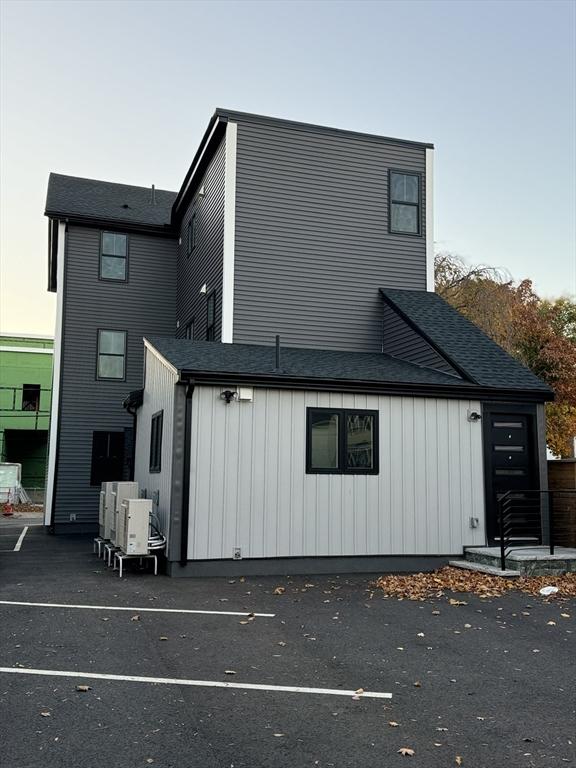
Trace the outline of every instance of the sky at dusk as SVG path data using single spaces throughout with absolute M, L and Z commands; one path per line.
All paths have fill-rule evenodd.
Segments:
M 576 4 L 570 0 L 465 1 L 340 2 L 324 1 L 193 2 L 104 0 L 67 2 L 4 0 L 1 5 L 1 211 L 0 330 L 47 334 L 54 331 L 55 298 L 47 292 L 47 221 L 43 215 L 49 171 L 177 191 L 215 106 L 372 133 L 435 143 L 435 250 L 456 252 L 469 261 L 506 268 L 516 279 L 533 278 L 537 290 L 547 297 L 576 291 Z

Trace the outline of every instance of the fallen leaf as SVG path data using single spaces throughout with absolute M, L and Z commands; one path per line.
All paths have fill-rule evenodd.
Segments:
M 164 636 L 160 636 L 159 639 L 161 641 L 167 641 L 168 639 L 168 637 Z
M 273 733 L 274 737 L 283 737 L 286 735 L 283 733 Z
M 237 673 L 233 670 L 225 670 L 225 674 L 228 675 L 234 675 Z
M 560 614 L 561 617 L 566 618 L 570 618 L 570 614 L 566 613 L 565 614 L 564 612 Z
M 551 620 L 547 622 L 547 625 L 554 626 L 556 626 L 556 622 Z
M 394 721 L 389 721 L 388 724 L 391 727 L 399 727 L 399 723 L 398 723 Z
M 246 625 L 250 622 L 247 620 L 242 620 L 238 623 L 242 625 Z
M 91 690 L 91 686 L 82 684 L 83 685 L 77 685 L 76 687 L 76 691 L 82 692 L 86 692 L 90 690 Z
M 50 717 L 51 715 L 51 713 L 47 711 L 41 711 L 40 714 L 43 717 Z
M 450 598 L 449 600 L 449 604 L 455 606 L 467 605 L 467 602 L 454 599 L 455 598 Z
M 421 682 L 419 681 L 415 681 L 413 684 L 414 687 L 421 687 Z
M 364 689 L 362 688 L 360 688 L 355 691 L 355 693 L 358 695 L 360 695 L 364 693 Z
M 432 610 L 432 615 L 440 615 L 440 611 L 438 610 L 434 610 L 433 612 Z
M 461 756 L 457 755 L 455 759 L 456 765 L 460 766 L 463 764 L 463 760 Z
M 398 750 L 398 753 L 402 755 L 403 756 L 412 756 L 416 753 L 413 749 L 405 747 L 403 747 Z
M 140 620 L 140 616 L 138 615 L 133 615 L 130 620 L 133 621 L 138 621 Z
M 419 637 L 423 637 L 426 635 L 422 632 L 420 632 L 416 635 Z
M 281 595 L 285 593 L 285 587 L 279 586 L 274 589 L 273 594 L 277 595 Z
M 448 728 L 444 727 L 437 727 L 436 730 L 440 732 L 443 732 L 448 731 Z

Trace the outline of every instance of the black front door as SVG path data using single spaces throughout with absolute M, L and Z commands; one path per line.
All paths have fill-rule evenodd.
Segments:
M 487 536 L 490 544 L 499 539 L 498 508 L 498 499 L 507 491 L 523 491 L 539 489 L 539 480 L 536 445 L 535 409 L 530 406 L 485 405 L 483 409 Z M 539 520 L 532 514 L 523 523 L 520 512 L 515 524 L 515 533 L 519 540 L 525 539 L 527 543 L 539 538 L 540 532 Z M 539 503 L 533 497 L 530 504 Z

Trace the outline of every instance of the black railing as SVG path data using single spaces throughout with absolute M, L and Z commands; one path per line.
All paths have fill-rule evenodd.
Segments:
M 556 545 L 576 546 L 576 489 L 543 491 L 533 490 L 505 492 L 498 500 L 498 515 L 501 570 L 506 570 L 506 557 L 513 546 L 541 545 L 545 536 L 550 554 L 554 555 Z

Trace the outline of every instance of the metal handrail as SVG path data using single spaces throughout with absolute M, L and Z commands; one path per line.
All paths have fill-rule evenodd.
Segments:
M 542 517 L 543 501 L 546 496 L 548 509 L 547 522 L 548 543 L 550 554 L 554 556 L 556 531 L 554 498 L 557 494 L 563 497 L 567 495 L 576 497 L 576 488 L 574 489 L 535 490 L 510 490 L 498 498 L 500 545 L 500 556 L 501 570 L 506 570 L 506 557 L 510 550 L 510 543 L 514 538 L 518 538 L 518 512 L 521 512 L 522 525 L 528 523 L 534 525 L 538 522 L 538 543 L 542 541 Z

